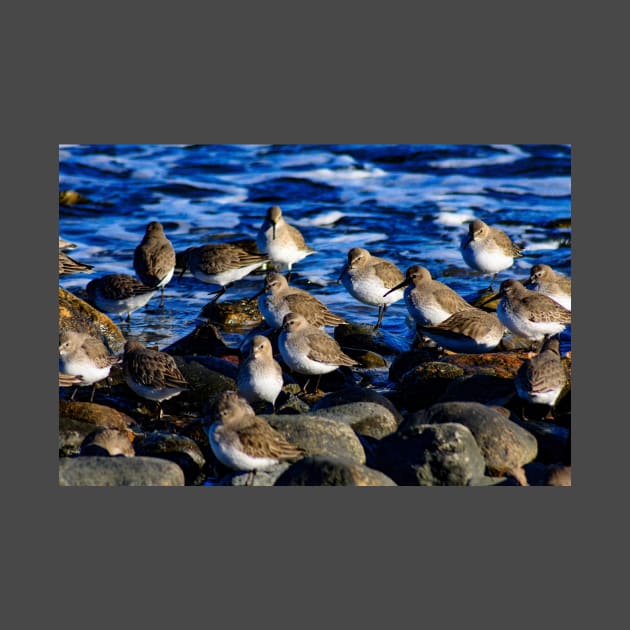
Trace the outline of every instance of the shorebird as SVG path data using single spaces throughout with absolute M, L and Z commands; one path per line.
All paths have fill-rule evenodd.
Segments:
M 66 330 L 59 337 L 59 368 L 61 385 L 61 374 L 79 376 L 80 380 L 77 386 L 92 385 L 90 400 L 92 402 L 97 382 L 109 378 L 111 367 L 121 361 L 120 357 L 115 356 L 111 354 L 101 340 L 87 333 L 70 330 Z M 75 387 L 70 398 L 73 400 L 77 390 Z
M 225 466 L 236 471 L 247 471 L 251 473 L 251 480 L 256 471 L 267 469 L 283 461 L 292 461 L 304 457 L 305 452 L 302 448 L 288 442 L 284 437 L 263 419 L 257 416 L 248 402 L 235 391 L 223 391 L 217 397 L 213 405 L 209 418 L 205 423 L 211 449 L 218 460 Z
M 317 252 L 307 245 L 300 231 L 286 222 L 279 206 L 275 205 L 268 209 L 266 216 L 256 236 L 256 241 L 258 249 L 269 256 L 277 270 L 287 269 L 287 280 L 290 280 L 293 263 L 299 262 L 307 256 Z
M 388 305 L 404 298 L 403 288 L 394 289 L 406 279 L 403 274 L 393 263 L 378 257 L 372 256 L 367 249 L 355 247 L 350 250 L 347 255 L 347 263 L 343 268 L 338 280 L 354 298 L 366 304 L 380 307 L 378 317 L 374 330 L 379 328 Z
M 514 384 L 520 399 L 525 402 L 548 406 L 546 418 L 550 417 L 557 400 L 568 380 L 568 377 L 560 356 L 559 338 L 556 336 L 546 338 L 539 354 L 524 361 L 514 378 Z
M 309 323 L 319 328 L 347 323 L 346 319 L 329 310 L 326 306 L 315 297 L 306 291 L 296 287 L 289 286 L 287 279 L 281 274 L 277 272 L 268 272 L 265 278 L 262 291 L 258 295 L 258 306 L 267 324 L 274 329 L 281 328 L 284 317 L 289 311 L 303 315 Z
M 98 309 L 106 313 L 116 314 L 130 322 L 131 313 L 145 306 L 155 294 L 156 289 L 145 285 L 131 275 L 125 274 L 108 274 L 88 282 L 86 288 L 88 301 Z
M 468 305 L 465 309 L 455 313 L 437 325 L 427 326 L 417 326 L 421 332 L 444 348 L 453 352 L 475 354 L 493 351 L 499 345 L 506 331 L 504 326 L 499 320 L 497 315 Z
M 417 326 L 429 326 L 439 324 L 455 313 L 472 307 L 469 303 L 449 286 L 443 283 L 433 279 L 428 269 L 419 265 L 413 265 L 406 270 L 405 280 L 385 294 L 385 296 L 397 289 L 404 288 L 404 298 L 407 309 Z
M 80 262 L 72 258 L 61 249 L 59 249 L 58 259 L 59 257 L 59 270 L 58 275 L 63 276 L 78 273 L 89 273 L 93 271 L 94 267 L 88 264 Z
M 275 402 L 283 386 L 283 374 L 281 366 L 273 357 L 272 343 L 265 335 L 257 335 L 252 338 L 250 351 L 248 355 L 239 367 L 237 375 L 237 385 L 239 393 L 251 404 L 261 400 L 270 404 L 275 411 Z
M 536 264 L 531 268 L 529 280 L 525 287 L 531 290 L 537 291 L 550 297 L 567 309 L 571 311 L 571 279 L 558 272 L 554 271 L 551 267 L 545 264 Z
M 300 314 L 288 313 L 284 317 L 281 331 L 278 340 L 278 346 L 282 357 L 288 368 L 300 374 L 309 376 L 318 375 L 316 389 L 318 388 L 321 375 L 331 372 L 341 366 L 346 366 L 350 367 L 360 365 L 356 361 L 344 353 L 336 340 L 321 329 L 312 325 Z M 306 390 L 307 381 L 302 390 Z
M 469 232 L 461 239 L 460 250 L 464 260 L 469 267 L 487 274 L 492 274 L 490 289 L 492 289 L 497 273 L 512 266 L 514 259 L 523 255 L 523 250 L 514 244 L 509 236 L 502 230 L 489 226 L 481 220 L 475 219 L 469 225 Z
M 144 284 L 161 290 L 160 307 L 164 302 L 164 288 L 172 279 L 176 263 L 176 255 L 172 243 L 165 235 L 162 224 L 156 221 L 152 221 L 147 226 L 143 239 L 134 251 L 133 267 L 140 281 Z
M 163 401 L 178 395 L 189 388 L 188 384 L 171 355 L 152 348 L 148 348 L 138 340 L 128 339 L 125 345 L 123 359 L 123 370 L 126 383 L 139 397 L 157 402 L 158 418 L 161 418 L 163 414 L 161 405 Z
M 268 256 L 249 252 L 242 247 L 234 243 L 217 243 L 188 248 L 184 253 L 184 264 L 179 279 L 188 268 L 196 279 L 207 284 L 217 285 L 221 288 L 214 293 L 213 303 L 224 293 L 230 285 L 246 276 L 270 260 Z
M 571 322 L 571 312 L 546 295 L 539 292 L 526 289 L 522 283 L 512 278 L 501 282 L 499 294 L 500 298 L 497 308 L 497 315 L 502 324 L 514 334 L 535 342 L 539 342 L 550 336 L 561 333 Z

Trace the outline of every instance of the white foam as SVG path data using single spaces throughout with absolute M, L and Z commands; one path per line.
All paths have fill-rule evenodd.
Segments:
M 480 166 L 502 164 L 511 163 L 528 156 L 530 154 L 513 145 L 490 145 L 494 148 L 504 151 L 493 156 L 484 156 L 477 158 L 447 158 L 430 162 L 429 165 L 435 168 L 446 168 L 450 169 L 457 168 L 466 168 Z

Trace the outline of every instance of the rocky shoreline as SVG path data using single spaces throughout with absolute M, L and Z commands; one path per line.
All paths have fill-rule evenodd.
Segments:
M 234 322 L 243 305 L 227 300 L 207 316 L 214 317 L 162 351 L 172 355 L 191 388 L 163 404 L 164 417 L 157 419 L 152 404 L 137 397 L 125 384 L 120 366 L 112 367 L 110 382 L 98 384 L 93 402 L 89 402 L 89 388 L 81 388 L 70 401 L 71 388 L 59 387 L 59 486 L 163 485 L 168 486 L 253 485 L 343 485 L 376 486 L 415 485 L 571 485 L 571 354 L 562 358 L 569 379 L 550 416 L 535 405 L 522 404 L 514 386 L 514 376 L 528 356 L 527 344 L 517 338 L 506 338 L 498 351 L 474 355 L 445 353 L 434 347 L 404 349 L 388 342 L 386 333 L 347 323 L 336 327 L 333 335 L 345 352 L 360 363 L 361 368 L 343 368 L 322 377 L 318 394 L 302 393 L 303 378 L 285 373 L 285 382 L 274 412 L 262 403 L 255 411 L 291 442 L 305 449 L 306 457 L 292 464 L 284 463 L 253 475 L 229 471 L 213 456 L 203 424 L 215 396 L 223 390 L 237 390 L 236 373 L 242 357 L 240 349 L 228 346 L 220 336 L 221 321 Z M 61 288 L 59 292 L 59 330 L 84 329 L 100 336 L 114 354 L 120 352 L 125 336 L 109 318 Z M 246 312 L 250 335 L 260 331 L 256 313 Z M 379 393 L 375 384 L 385 381 L 389 385 Z M 278 342 L 271 336 L 275 355 Z

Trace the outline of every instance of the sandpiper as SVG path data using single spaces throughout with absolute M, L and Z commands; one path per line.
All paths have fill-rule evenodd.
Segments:
M 309 376 L 318 375 L 317 389 L 319 385 L 319 378 L 323 374 L 329 373 L 341 366 L 356 367 L 359 363 L 343 352 L 336 340 L 321 329 L 308 323 L 302 315 L 288 312 L 284 317 L 281 331 L 278 340 L 278 348 L 283 359 L 288 368 L 300 374 Z M 307 382 L 303 388 L 304 392 L 306 388 Z
M 270 404 L 275 411 L 275 402 L 283 386 L 283 374 L 281 366 L 273 357 L 272 343 L 265 335 L 255 335 L 251 340 L 251 349 L 245 360 L 240 364 L 237 375 L 237 385 L 239 393 L 251 404 L 261 400 Z
M 309 323 L 319 328 L 326 326 L 336 326 L 347 322 L 344 318 L 334 313 L 315 297 L 306 291 L 296 287 L 289 286 L 287 279 L 281 274 L 277 272 L 267 272 L 262 291 L 258 298 L 258 306 L 267 324 L 274 329 L 281 328 L 284 317 L 289 311 L 303 315 Z
M 426 326 L 439 324 L 456 312 L 472 307 L 469 303 L 449 286 L 443 283 L 433 279 L 428 269 L 419 265 L 412 265 L 406 271 L 405 280 L 388 291 L 385 295 L 404 287 L 404 299 L 409 313 L 417 324 Z
M 531 290 L 537 291 L 550 297 L 570 311 L 571 309 L 571 279 L 568 277 L 552 269 L 549 265 L 543 264 L 536 264 L 531 268 L 529 280 L 525 287 Z
M 314 249 L 308 246 L 299 230 L 286 222 L 279 206 L 275 205 L 268 209 L 266 216 L 257 234 L 256 239 L 257 246 L 260 251 L 268 254 L 277 270 L 287 269 L 287 279 L 290 280 L 293 263 L 299 262 L 307 256 L 316 253 Z
M 523 337 L 531 341 L 538 342 L 547 337 L 561 333 L 571 322 L 571 312 L 548 296 L 536 291 L 527 290 L 522 283 L 512 278 L 501 282 L 499 294 L 500 298 L 497 308 L 497 316 L 504 326 L 517 336 Z
M 163 306 L 164 294 L 164 288 L 172 279 L 176 263 L 176 256 L 174 248 L 171 242 L 165 235 L 162 224 L 157 221 L 151 221 L 147 226 L 143 239 L 135 249 L 133 263 L 134 269 L 139 279 L 144 284 L 161 290 L 160 306 Z
M 369 251 L 363 248 L 355 247 L 350 250 L 347 255 L 347 263 L 344 267 L 338 279 L 354 298 L 366 304 L 380 307 L 378 317 L 374 330 L 378 329 L 382 322 L 387 306 L 403 298 L 404 294 L 403 288 L 396 288 L 405 280 L 405 276 L 395 264 L 381 258 L 371 255 Z
M 90 433 L 84 438 L 80 446 L 80 456 L 86 456 L 90 455 L 115 457 L 119 456 L 132 457 L 136 455 L 130 438 L 131 432 L 123 430 L 113 429 L 101 426 Z
M 421 325 L 417 327 L 423 334 L 432 339 L 442 347 L 453 352 L 475 354 L 493 351 L 499 345 L 506 331 L 504 326 L 499 320 L 497 315 L 468 305 L 465 309 L 455 313 L 437 325 L 425 326 Z
M 519 398 L 525 402 L 549 406 L 546 417 L 550 417 L 553 408 L 568 379 L 568 377 L 560 356 L 559 340 L 557 336 L 547 337 L 544 342 L 540 353 L 524 361 L 514 378 L 514 384 Z
M 212 301 L 216 301 L 227 289 L 233 283 L 243 278 L 266 263 L 270 260 L 268 256 L 249 252 L 241 246 L 234 243 L 217 243 L 188 248 L 183 255 L 184 264 L 179 279 L 188 268 L 195 278 L 205 283 L 220 286 Z
M 130 322 L 130 314 L 146 305 L 156 292 L 156 288 L 147 286 L 131 275 L 125 274 L 108 274 L 88 282 L 86 288 L 88 300 L 93 306 L 106 313 L 116 314 Z
M 77 386 L 93 385 L 89 401 L 93 401 L 96 383 L 108 378 L 112 366 L 120 362 L 120 358 L 111 354 L 101 340 L 87 333 L 70 330 L 66 330 L 59 337 L 59 372 L 68 375 L 75 375 L 80 376 L 80 381 Z M 76 387 L 71 396 L 73 400 L 77 390 Z
M 93 271 L 94 267 L 88 264 L 80 262 L 72 258 L 61 249 L 59 249 L 58 259 L 59 257 L 59 270 L 58 275 L 63 276 L 78 273 L 89 273 Z
M 126 383 L 139 397 L 157 402 L 159 419 L 163 415 L 161 403 L 190 388 L 172 356 L 166 353 L 146 346 L 138 340 L 128 339 L 124 347 L 123 364 L 123 370 Z
M 257 416 L 248 402 L 235 391 L 224 391 L 217 396 L 208 419 L 205 423 L 211 449 L 218 460 L 225 466 L 233 470 L 254 472 L 267 469 L 283 461 L 292 461 L 303 457 L 305 453 L 303 449 L 289 442 L 265 420 Z
M 492 274 L 490 289 L 492 289 L 497 273 L 512 266 L 515 258 L 523 256 L 523 250 L 514 244 L 509 236 L 502 230 L 489 226 L 477 218 L 469 224 L 469 232 L 461 239 L 460 250 L 464 260 L 468 266 L 485 274 Z

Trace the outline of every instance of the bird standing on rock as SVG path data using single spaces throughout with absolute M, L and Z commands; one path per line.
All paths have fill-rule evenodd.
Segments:
M 360 365 L 353 359 L 344 353 L 336 340 L 321 329 L 309 324 L 303 316 L 295 313 L 288 313 L 284 318 L 281 332 L 278 338 L 278 346 L 283 360 L 290 369 L 300 374 L 309 376 L 318 375 L 317 388 L 322 374 L 330 373 L 341 366 L 346 366 L 350 367 Z M 307 388 L 305 383 L 303 391 Z
M 378 319 L 374 327 L 375 331 L 379 328 L 388 305 L 403 299 L 404 293 L 400 287 L 406 278 L 395 264 L 381 258 L 371 255 L 369 251 L 363 248 L 355 247 L 350 250 L 347 255 L 347 261 L 338 279 L 353 297 L 363 303 L 379 307 Z

